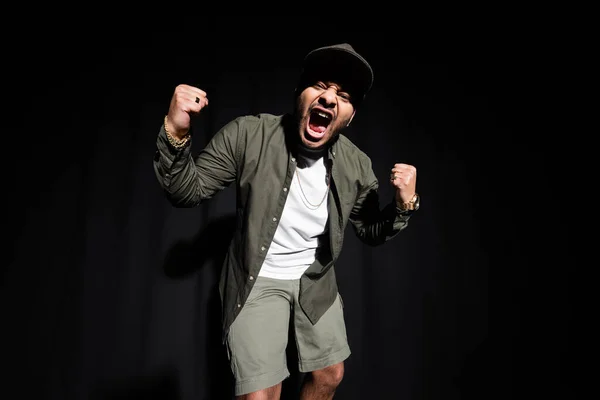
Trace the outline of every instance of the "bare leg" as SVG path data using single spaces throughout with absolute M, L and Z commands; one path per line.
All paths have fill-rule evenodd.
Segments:
M 282 383 L 278 384 L 268 388 L 236 397 L 236 400 L 279 400 L 281 395 Z
M 343 362 L 307 374 L 301 390 L 301 400 L 329 400 L 333 399 L 336 390 L 342 380 L 344 373 L 344 365 Z

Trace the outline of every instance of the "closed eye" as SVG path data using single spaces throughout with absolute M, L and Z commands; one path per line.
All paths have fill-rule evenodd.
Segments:
M 327 90 L 328 88 L 333 86 L 336 90 L 336 92 L 337 96 L 345 100 L 346 101 L 350 101 L 351 97 L 349 93 L 347 92 L 339 91 L 340 87 L 334 84 L 328 84 L 324 82 L 320 81 L 314 84 L 314 87 L 324 90 Z
M 351 97 L 349 93 L 345 92 L 338 92 L 338 96 L 339 96 L 345 100 L 350 101 Z

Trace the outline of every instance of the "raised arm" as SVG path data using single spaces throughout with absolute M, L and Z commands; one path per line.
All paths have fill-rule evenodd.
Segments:
M 240 131 L 239 120 L 232 121 L 219 130 L 200 153 L 194 157 L 191 153 L 191 137 L 190 132 L 192 116 L 199 113 L 208 103 L 206 93 L 200 89 L 186 85 L 178 85 L 174 92 L 167 115 L 157 137 L 157 148 L 154 160 L 154 170 L 157 178 L 168 200 L 176 207 L 193 207 L 211 198 L 219 191 L 223 189 L 235 180 L 238 166 L 236 152 Z
M 416 167 L 406 164 L 395 164 L 391 171 L 390 180 L 396 191 L 394 199 L 381 209 L 378 191 L 379 183 L 369 167 L 370 175 L 366 180 L 367 184 L 359 195 L 350 216 L 350 221 L 358 238 L 363 242 L 372 246 L 381 245 L 395 236 L 406 227 L 412 214 L 418 207 L 418 196 L 416 192 Z

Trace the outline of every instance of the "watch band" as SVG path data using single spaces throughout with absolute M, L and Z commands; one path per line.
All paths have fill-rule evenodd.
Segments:
M 405 203 L 397 203 L 398 208 L 403 211 L 411 211 L 416 209 L 417 200 L 419 199 L 419 196 L 416 192 L 413 197 L 409 202 Z

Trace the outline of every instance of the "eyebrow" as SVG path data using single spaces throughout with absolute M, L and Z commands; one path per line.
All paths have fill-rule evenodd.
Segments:
M 322 83 L 328 86 L 335 86 L 337 91 L 348 92 L 349 94 L 348 90 L 345 89 L 343 85 L 334 81 L 330 81 L 318 80 L 316 82 L 318 83 Z

